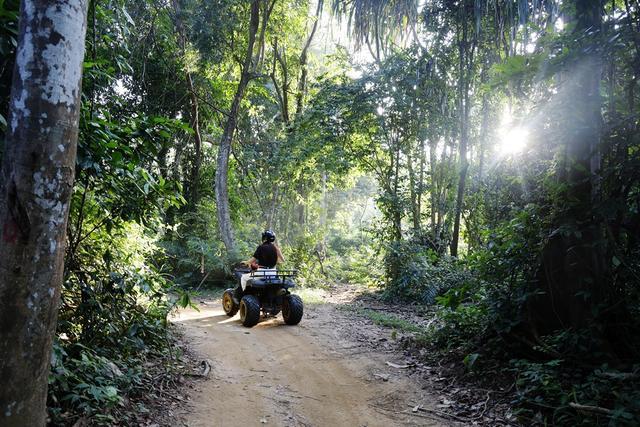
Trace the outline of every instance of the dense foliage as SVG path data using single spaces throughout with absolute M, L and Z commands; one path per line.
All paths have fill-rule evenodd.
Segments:
M 166 358 L 173 346 L 165 320 L 174 303 L 189 304 L 188 289 L 227 284 L 232 264 L 251 255 L 263 228 L 275 229 L 289 266 L 300 269 L 302 286 L 357 283 L 380 289 L 385 297 L 438 306 L 437 319 L 420 341 L 455 357 L 471 370 L 498 364 L 510 372 L 516 384 L 518 412 L 524 424 L 631 424 L 640 415 L 637 358 L 640 353 L 640 160 L 639 117 L 640 9 L 637 2 L 478 0 L 316 2 L 280 0 L 173 0 L 169 2 L 114 0 L 90 4 L 76 178 L 69 221 L 63 295 L 50 384 L 51 420 L 70 424 L 83 415 L 95 422 L 113 423 L 117 410 L 146 385 L 145 362 Z M 17 1 L 0 1 L 0 132 L 6 131 L 7 103 L 17 30 Z M 349 35 L 347 46 L 339 46 L 331 36 L 333 30 Z

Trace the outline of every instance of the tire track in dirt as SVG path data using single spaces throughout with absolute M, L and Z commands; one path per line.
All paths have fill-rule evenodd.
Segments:
M 286 326 L 280 316 L 262 321 L 251 329 L 241 326 L 238 316 L 230 318 L 225 315 L 218 301 L 208 301 L 199 311 L 183 309 L 172 322 L 180 325 L 190 346 L 201 358 L 211 360 L 212 369 L 208 379 L 197 383 L 195 391 L 191 395 L 191 404 L 183 415 L 188 426 L 369 426 L 434 426 L 451 425 L 429 413 L 412 411 L 409 407 L 417 402 L 427 408 L 435 401 L 407 376 L 397 374 L 385 363 L 390 356 L 372 349 L 340 333 L 347 318 L 331 304 L 305 306 L 305 316 L 299 326 Z

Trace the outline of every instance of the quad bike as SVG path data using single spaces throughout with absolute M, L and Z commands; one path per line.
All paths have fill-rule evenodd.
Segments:
M 292 279 L 297 274 L 297 270 L 284 270 L 273 272 L 245 269 L 235 269 L 234 273 L 239 281 L 242 274 L 251 272 L 251 277 L 247 282 L 246 287 L 238 304 L 234 297 L 234 288 L 225 289 L 222 300 L 223 309 L 228 316 L 232 317 L 239 311 L 242 324 L 247 327 L 253 327 L 260 321 L 261 313 L 265 316 L 276 316 L 281 310 L 285 324 L 296 325 L 301 321 L 303 314 L 303 303 L 300 297 L 290 293 L 289 289 L 296 287 Z

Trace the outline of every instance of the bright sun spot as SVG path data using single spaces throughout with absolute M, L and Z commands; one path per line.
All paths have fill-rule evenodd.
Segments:
M 514 128 L 505 129 L 500 131 L 500 139 L 499 150 L 502 155 L 516 154 L 524 150 L 527 144 L 529 133 L 527 130 L 521 127 L 512 127 Z
M 498 132 L 499 141 L 497 146 L 498 152 L 501 156 L 506 156 L 522 152 L 526 147 L 529 136 L 529 132 L 526 128 L 516 124 L 509 108 L 505 108 L 502 113 L 501 122 Z

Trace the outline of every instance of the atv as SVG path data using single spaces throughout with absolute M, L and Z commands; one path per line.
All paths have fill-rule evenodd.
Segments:
M 301 321 L 303 314 L 303 302 L 299 296 L 291 294 L 289 290 L 295 286 L 292 279 L 298 274 L 296 270 L 265 271 L 236 268 L 234 272 L 239 281 L 243 274 L 251 272 L 251 277 L 247 282 L 246 287 L 239 302 L 234 297 L 234 288 L 225 289 L 222 300 L 223 309 L 228 316 L 232 317 L 239 311 L 242 324 L 246 327 L 253 327 L 259 322 L 261 315 L 267 316 L 276 316 L 281 310 L 285 324 L 296 325 Z

